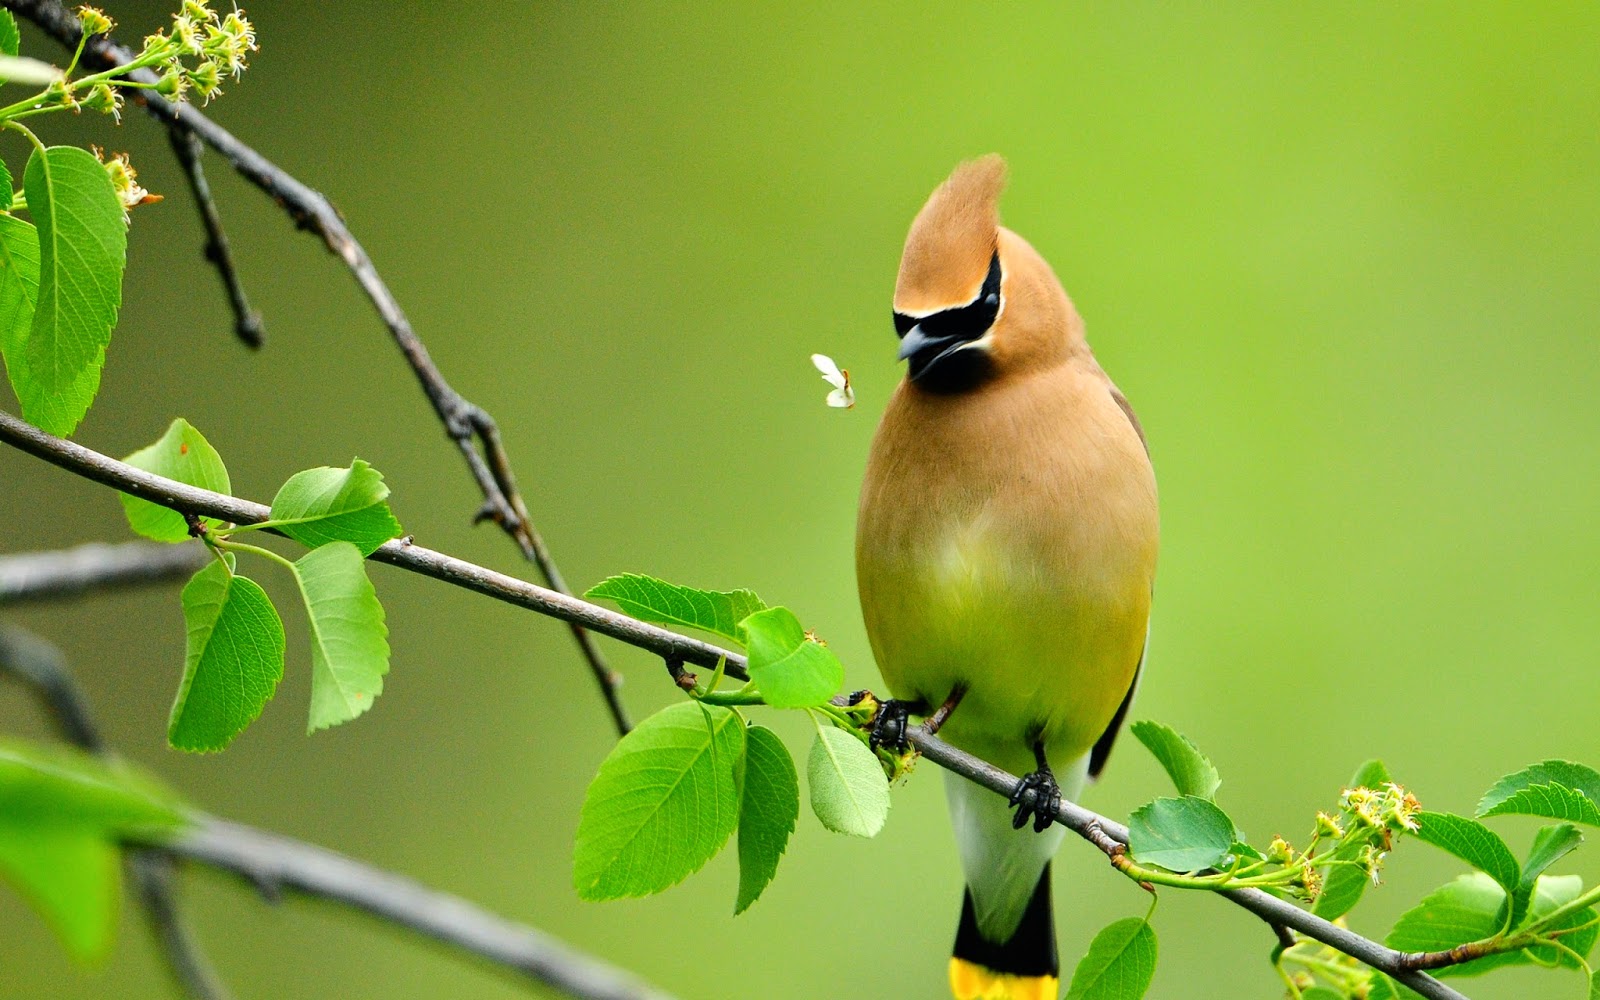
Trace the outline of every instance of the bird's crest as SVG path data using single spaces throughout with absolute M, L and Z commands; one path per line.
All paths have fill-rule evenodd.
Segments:
M 992 154 L 960 164 L 945 182 L 936 189 L 916 217 L 908 233 L 894 296 L 895 311 L 914 316 L 969 303 L 981 288 L 998 243 L 998 200 L 1006 181 L 1006 164 L 998 154 Z

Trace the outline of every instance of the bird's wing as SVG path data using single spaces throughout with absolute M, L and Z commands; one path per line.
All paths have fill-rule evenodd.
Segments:
M 1114 401 L 1123 412 L 1129 421 L 1139 438 L 1148 457 L 1149 447 L 1142 426 L 1126 396 L 1113 384 L 1110 388 L 1110 393 Z
M 1146 645 L 1141 651 L 1140 661 L 1128 690 L 1107 728 L 1097 740 L 1090 751 L 1088 774 L 1089 779 L 1097 779 L 1104 768 L 1126 717 L 1137 689 L 1143 666 L 1145 652 L 1148 648 L 1148 635 Z

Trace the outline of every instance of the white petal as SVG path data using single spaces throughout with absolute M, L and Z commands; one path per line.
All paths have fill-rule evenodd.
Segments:
M 844 389 L 846 385 L 846 379 L 834 361 L 828 356 L 821 354 L 811 354 L 811 361 L 821 374 L 824 380 L 838 389 Z
M 855 402 L 853 390 L 848 386 L 843 386 L 834 390 L 828 394 L 826 401 L 830 407 L 843 408 L 852 408 Z

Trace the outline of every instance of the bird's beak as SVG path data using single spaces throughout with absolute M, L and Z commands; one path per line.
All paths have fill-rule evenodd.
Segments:
M 912 380 L 916 380 L 942 360 L 967 344 L 969 340 L 956 335 L 929 335 L 920 324 L 911 328 L 902 338 L 897 356 L 899 360 L 909 360 L 908 373 Z

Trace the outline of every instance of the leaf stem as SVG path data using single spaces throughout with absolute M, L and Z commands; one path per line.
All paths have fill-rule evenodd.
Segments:
M 220 548 L 233 551 L 247 552 L 264 557 L 279 564 L 290 571 L 295 572 L 296 568 L 293 562 L 285 557 L 266 548 L 238 542 L 233 542 L 225 538 L 220 538 L 215 541 L 215 545 Z

